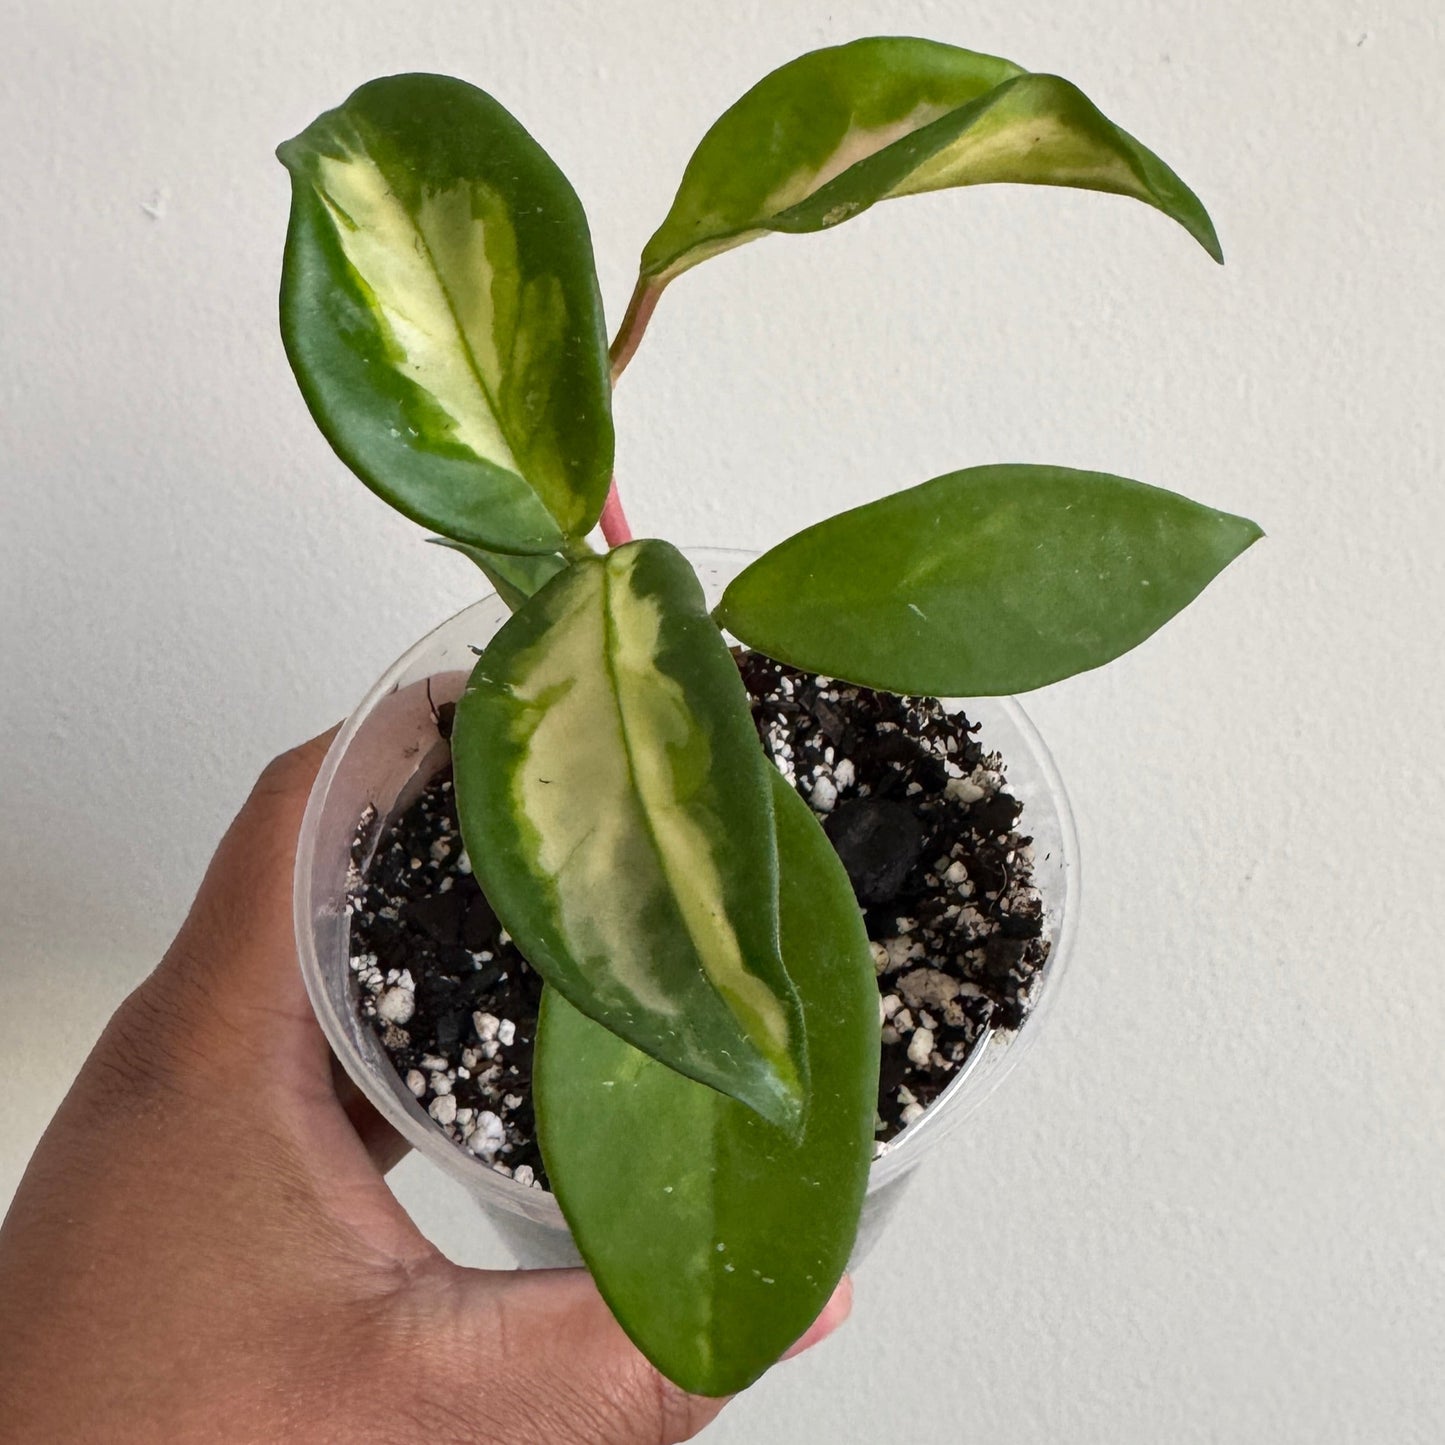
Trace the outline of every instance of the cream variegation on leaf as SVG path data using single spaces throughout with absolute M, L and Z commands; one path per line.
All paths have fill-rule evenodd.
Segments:
M 885 199 L 947 188 L 1001 182 L 1077 187 L 1135 197 L 1179 222 L 1217 261 L 1222 256 L 1212 223 L 1197 197 L 1164 162 L 1105 117 L 1074 85 L 1055 76 L 1028 73 L 1011 61 L 927 40 L 902 37 L 871 37 L 805 54 L 768 75 L 717 119 L 691 156 L 670 212 L 644 248 L 637 286 L 613 349 L 614 375 L 625 366 L 663 288 L 677 275 L 712 256 L 772 232 L 801 233 L 829 229 Z
M 513 553 L 551 552 L 591 530 L 605 497 L 613 452 L 605 335 L 586 222 L 571 186 L 521 126 L 484 91 L 442 76 L 404 75 L 371 82 L 278 151 L 293 176 L 293 201 L 282 288 L 283 337 L 304 394 L 328 441 L 368 485 L 403 512 L 458 541 Z
M 767 763 L 757 743 L 740 677 L 687 561 L 669 544 L 645 540 L 575 563 L 524 604 L 485 650 L 458 706 L 454 735 L 457 797 L 462 830 L 478 880 L 533 967 L 577 1009 L 675 1070 L 734 1097 L 776 1123 L 795 1129 L 801 1121 L 808 1068 L 796 997 L 779 953 L 776 861 Z
M 691 157 L 669 214 L 643 250 L 642 276 L 661 283 L 714 254 L 776 229 L 773 221 L 849 172 L 852 167 L 1023 73 L 1010 61 L 926 40 L 876 36 L 807 53 L 767 75 L 713 124 Z

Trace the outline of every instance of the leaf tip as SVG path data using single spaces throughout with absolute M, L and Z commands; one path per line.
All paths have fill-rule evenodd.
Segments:
M 774 1062 L 768 1069 L 766 1086 L 748 1091 L 750 1096 L 743 1101 L 765 1122 L 778 1128 L 795 1144 L 802 1139 L 807 1118 L 807 1100 L 804 1085 L 797 1071 L 790 1067 L 780 1067 Z
M 1196 238 L 1209 256 L 1219 265 L 1224 265 L 1224 254 L 1217 233 L 1211 220 L 1201 207 L 1201 225 L 1192 231 Z
M 1217 563 L 1213 572 L 1216 576 L 1239 558 L 1266 535 L 1262 527 L 1249 518 L 1226 512 L 1217 512 L 1215 516 L 1216 535 L 1218 539 Z
M 1152 202 L 1168 216 L 1177 221 L 1217 264 L 1224 265 L 1223 249 L 1214 224 L 1204 205 L 1194 193 L 1170 171 L 1169 178 L 1171 184 L 1166 187 L 1154 186 Z

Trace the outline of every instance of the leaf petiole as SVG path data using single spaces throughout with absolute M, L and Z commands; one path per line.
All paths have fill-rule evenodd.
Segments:
M 614 387 L 637 349 L 667 281 L 640 275 L 617 334 L 610 347 L 611 382 Z
M 614 474 L 600 517 L 600 526 L 606 540 L 611 547 L 616 547 L 633 540 L 633 535 L 622 505 L 620 494 Z
M 567 559 L 572 562 L 596 557 L 600 555 L 594 547 L 584 538 L 570 538 L 565 540 L 560 550 Z

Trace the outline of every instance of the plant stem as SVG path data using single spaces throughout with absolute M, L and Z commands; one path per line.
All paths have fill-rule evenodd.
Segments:
M 600 517 L 601 530 L 609 546 L 615 547 L 633 540 L 633 535 L 621 503 L 620 494 L 614 477 L 609 488 L 609 492 Z
M 610 375 L 613 388 L 638 347 L 666 282 L 652 282 L 640 275 L 617 333 L 610 347 Z M 614 475 L 600 518 L 601 530 L 609 546 L 616 547 L 634 539 L 622 505 L 620 494 Z
M 622 322 L 610 348 L 611 378 L 614 386 L 637 349 L 666 283 L 653 281 L 645 277 L 639 277 Z

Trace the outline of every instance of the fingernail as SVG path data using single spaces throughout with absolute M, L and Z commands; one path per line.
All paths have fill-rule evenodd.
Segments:
M 852 1303 L 852 1284 L 849 1276 L 844 1275 L 828 1302 L 812 1325 L 783 1356 L 784 1360 L 792 1359 L 825 1339 L 846 1321 L 851 1311 Z

